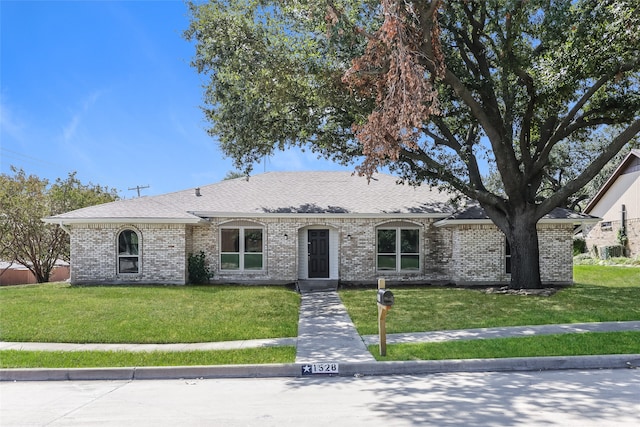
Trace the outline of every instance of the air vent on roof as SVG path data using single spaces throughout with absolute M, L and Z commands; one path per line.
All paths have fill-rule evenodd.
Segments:
M 195 195 L 198 197 L 202 196 L 201 195 L 200 188 L 198 187 L 199 188 L 195 188 Z

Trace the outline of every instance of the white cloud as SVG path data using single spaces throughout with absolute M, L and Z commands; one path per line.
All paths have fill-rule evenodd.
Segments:
M 103 94 L 106 91 L 100 90 L 96 90 L 88 95 L 86 98 L 81 101 L 81 105 L 79 111 L 74 111 L 70 120 L 62 129 L 62 139 L 64 143 L 69 143 L 75 138 L 78 128 L 80 125 L 83 118 Z
M 62 132 L 62 138 L 64 142 L 69 142 L 74 139 L 80 120 L 81 114 L 76 112 L 67 125 L 63 127 Z
M 17 117 L 12 109 L 6 104 L 4 100 L 0 99 L 0 132 L 7 135 L 10 138 L 19 141 L 23 139 L 25 126 L 21 120 Z

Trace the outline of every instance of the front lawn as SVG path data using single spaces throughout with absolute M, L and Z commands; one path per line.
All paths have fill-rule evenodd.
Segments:
M 295 291 L 283 287 L 215 286 L 114 286 L 85 287 L 59 283 L 0 288 L 0 340 L 16 342 L 117 343 L 176 343 L 209 342 L 297 336 L 298 313 L 300 297 Z
M 170 343 L 207 342 L 296 336 L 300 296 L 292 290 L 281 287 L 198 286 L 124 286 L 78 287 L 60 283 L 0 288 L 0 341 L 128 343 Z M 481 289 L 437 287 L 392 287 L 396 303 L 387 316 L 387 332 L 391 333 L 503 326 L 609 321 L 640 320 L 640 268 L 581 265 L 574 268 L 575 284 L 547 297 L 484 293 Z M 626 353 L 640 353 L 640 332 L 617 332 L 449 342 L 444 343 L 388 345 L 387 357 L 378 360 L 400 360 Z M 292 363 L 295 359 L 295 347 L 222 351 L 171 353 L 1 351 L 1 367 L 68 367 L 202 365 L 261 363 Z M 377 309 L 374 289 L 340 290 L 340 295 L 360 333 L 364 335 L 377 334 Z M 370 349 L 377 356 L 377 345 Z
M 574 267 L 575 284 L 559 291 L 552 296 L 526 296 L 503 294 L 488 294 L 479 289 L 443 287 L 391 287 L 395 297 L 395 304 L 387 316 L 387 333 L 413 332 L 490 327 L 589 322 L 640 320 L 640 268 L 624 267 L 586 266 Z M 376 297 L 373 289 L 340 290 L 340 296 L 361 335 L 378 334 Z

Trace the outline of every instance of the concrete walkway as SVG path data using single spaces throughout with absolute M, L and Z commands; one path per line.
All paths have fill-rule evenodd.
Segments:
M 375 361 L 357 331 L 338 295 L 334 290 L 327 292 L 315 292 L 302 294 L 298 328 L 298 333 L 296 363 L 331 362 L 371 362 Z

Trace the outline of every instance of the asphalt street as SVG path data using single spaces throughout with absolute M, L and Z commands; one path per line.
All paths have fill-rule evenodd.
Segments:
M 611 370 L 457 373 L 421 375 L 240 379 L 121 381 L 0 382 L 0 426 L 175 426 L 329 426 L 477 426 L 640 426 L 640 369 L 617 369 Z

